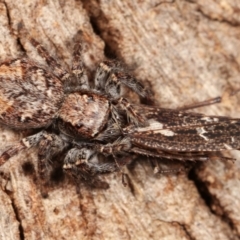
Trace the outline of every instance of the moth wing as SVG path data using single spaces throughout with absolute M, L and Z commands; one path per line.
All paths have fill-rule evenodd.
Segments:
M 132 143 L 136 146 L 149 149 L 157 149 L 166 151 L 187 152 L 221 151 L 227 149 L 240 149 L 240 119 L 233 119 L 225 117 L 209 116 L 201 114 L 190 113 L 181 111 L 145 106 L 138 107 L 138 110 L 148 119 L 149 125 L 145 127 L 135 127 L 126 132 Z
M 203 114 L 181 111 L 173 109 L 161 108 L 153 106 L 141 105 L 133 105 L 134 110 L 137 111 L 137 114 L 142 115 L 147 119 L 151 119 L 155 120 L 160 123 L 163 124 L 163 128 L 189 127 L 190 126 L 202 126 L 221 122 L 221 123 L 225 122 L 228 123 L 231 118 L 223 116 L 207 116 Z

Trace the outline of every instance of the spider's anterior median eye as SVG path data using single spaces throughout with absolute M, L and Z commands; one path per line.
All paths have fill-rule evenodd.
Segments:
M 121 88 L 119 84 L 117 87 L 117 93 L 120 94 L 120 93 Z

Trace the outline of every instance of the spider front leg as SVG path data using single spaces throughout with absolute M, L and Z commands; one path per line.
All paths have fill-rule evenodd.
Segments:
M 129 74 L 124 72 L 124 70 L 120 63 L 114 60 L 115 61 L 105 61 L 99 64 L 95 77 L 94 81 L 96 90 L 108 95 L 112 102 L 113 103 L 112 108 L 112 116 L 116 123 L 118 121 L 117 117 L 120 117 L 119 111 L 117 109 L 114 105 L 118 105 L 121 109 L 126 111 L 129 121 L 134 123 L 136 125 L 143 124 L 147 124 L 144 118 L 134 110 L 133 106 L 129 103 L 127 99 L 120 97 L 121 93 L 121 85 L 125 85 L 140 96 L 147 99 L 150 99 L 150 94 L 148 90 L 139 82 Z
M 144 85 L 138 81 L 129 74 L 128 73 L 115 71 L 110 74 L 106 82 L 105 89 L 105 91 L 113 97 L 121 95 L 120 94 L 120 87 L 122 84 L 126 86 L 130 89 L 136 93 L 140 96 L 147 99 L 150 98 L 150 93 L 148 89 L 144 87 Z
M 149 91 L 139 82 L 131 76 L 131 75 L 124 72 L 112 71 L 109 75 L 106 81 L 105 86 L 105 92 L 109 95 L 112 100 L 113 105 L 117 105 L 118 106 L 127 113 L 127 116 L 130 122 L 132 122 L 136 125 L 142 125 L 146 124 L 146 119 L 135 111 L 134 107 L 130 103 L 126 98 L 120 97 L 120 88 L 122 84 L 127 86 L 129 88 L 135 92 L 140 96 L 147 99 L 149 98 Z M 117 109 L 113 107 L 113 115 L 117 116 Z
M 112 116 L 113 118 L 117 123 L 120 116 L 118 113 L 118 106 L 123 110 L 126 112 L 128 121 L 132 123 L 137 126 L 147 126 L 148 124 L 146 118 L 142 115 L 141 115 L 136 111 L 132 105 L 126 98 L 121 97 L 113 100 L 112 101 Z
M 150 94 L 148 90 L 138 81 L 129 74 L 125 72 L 124 73 L 124 69 L 118 61 L 114 60 L 109 60 L 111 61 L 104 61 L 100 63 L 97 69 L 94 80 L 95 88 L 100 91 L 106 93 L 112 97 L 116 97 L 115 98 L 120 96 L 120 87 L 122 84 L 126 86 L 143 98 L 150 98 Z
M 115 60 L 110 60 L 112 61 L 104 61 L 100 63 L 96 71 L 95 77 L 94 80 L 94 85 L 96 90 L 100 91 L 105 93 L 106 92 L 105 88 L 107 79 L 108 79 L 111 73 L 117 71 L 117 70 L 121 70 L 122 68 L 119 62 Z
M 108 188 L 108 184 L 100 180 L 98 177 L 99 174 L 109 173 L 114 172 L 118 170 L 118 166 L 114 163 L 98 163 L 98 159 L 94 159 L 96 160 L 95 161 L 91 161 L 94 157 L 96 158 L 97 156 L 96 152 L 92 150 L 85 148 L 74 148 L 70 150 L 69 151 L 64 160 L 64 164 L 63 168 L 65 172 L 69 175 L 75 180 L 77 188 L 79 187 L 79 183 L 83 181 L 89 185 L 89 186 L 97 188 Z
M 96 144 L 94 148 L 98 153 L 101 153 L 106 156 L 112 156 L 114 160 L 118 171 L 120 171 L 122 175 L 122 183 L 125 187 L 126 186 L 128 185 L 126 181 L 127 174 L 122 171 L 122 167 L 123 167 L 129 164 L 132 160 L 133 155 L 132 157 L 131 155 L 130 159 L 127 153 L 129 153 L 132 146 L 129 138 L 119 138 L 119 139 L 112 143 L 104 145 L 105 144 Z M 117 158 L 117 156 L 121 156 L 121 158 Z
M 63 167 L 66 173 L 72 176 L 75 180 L 77 184 L 83 180 L 89 185 L 93 187 L 102 187 L 102 182 L 99 180 L 98 175 L 108 173 L 120 171 L 122 174 L 123 179 L 122 180 L 124 185 L 126 185 L 123 177 L 127 175 L 122 172 L 122 167 L 128 164 L 132 161 L 132 156 L 130 159 L 127 154 L 131 148 L 131 144 L 128 138 L 123 138 L 116 141 L 110 144 L 99 144 L 89 145 L 88 148 L 80 148 L 83 144 L 75 142 L 75 144 L 79 146 L 70 150 L 65 158 Z M 102 154 L 106 157 L 113 157 L 112 161 L 107 163 L 99 163 L 97 158 L 94 162 L 94 157 L 98 158 L 98 154 Z M 121 156 L 121 159 L 117 158 L 117 156 Z

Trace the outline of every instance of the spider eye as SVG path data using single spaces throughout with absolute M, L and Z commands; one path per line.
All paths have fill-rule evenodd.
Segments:
M 117 89 L 117 93 L 120 94 L 120 89 L 121 91 L 120 85 L 118 85 L 116 91 Z

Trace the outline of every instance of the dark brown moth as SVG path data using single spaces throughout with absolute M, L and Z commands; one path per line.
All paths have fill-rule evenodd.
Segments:
M 62 168 L 78 182 L 83 181 L 92 186 L 98 185 L 98 175 L 117 171 L 128 162 L 129 155 L 143 155 L 153 159 L 185 162 L 190 161 L 204 161 L 219 155 L 220 150 L 240 149 L 240 119 L 233 119 L 225 117 L 208 116 L 176 110 L 164 109 L 158 107 L 141 105 L 135 105 L 121 95 L 121 84 L 126 86 L 143 98 L 149 98 L 149 92 L 143 85 L 126 72 L 118 61 L 105 61 L 99 64 L 93 80 L 89 81 L 81 59 L 81 42 L 75 45 L 71 70 L 67 71 L 49 55 L 45 48 L 34 39 L 30 39 L 32 44 L 47 62 L 49 69 L 42 66 L 30 59 L 26 58 L 16 59 L 2 63 L 0 67 L 0 123 L 17 130 L 38 129 L 37 133 L 24 138 L 17 144 L 12 146 L 0 155 L 0 166 L 21 150 L 38 146 L 38 169 L 41 187 L 48 178 L 46 169 L 55 155 L 63 155 Z M 100 156 L 104 156 L 106 160 L 100 161 Z

